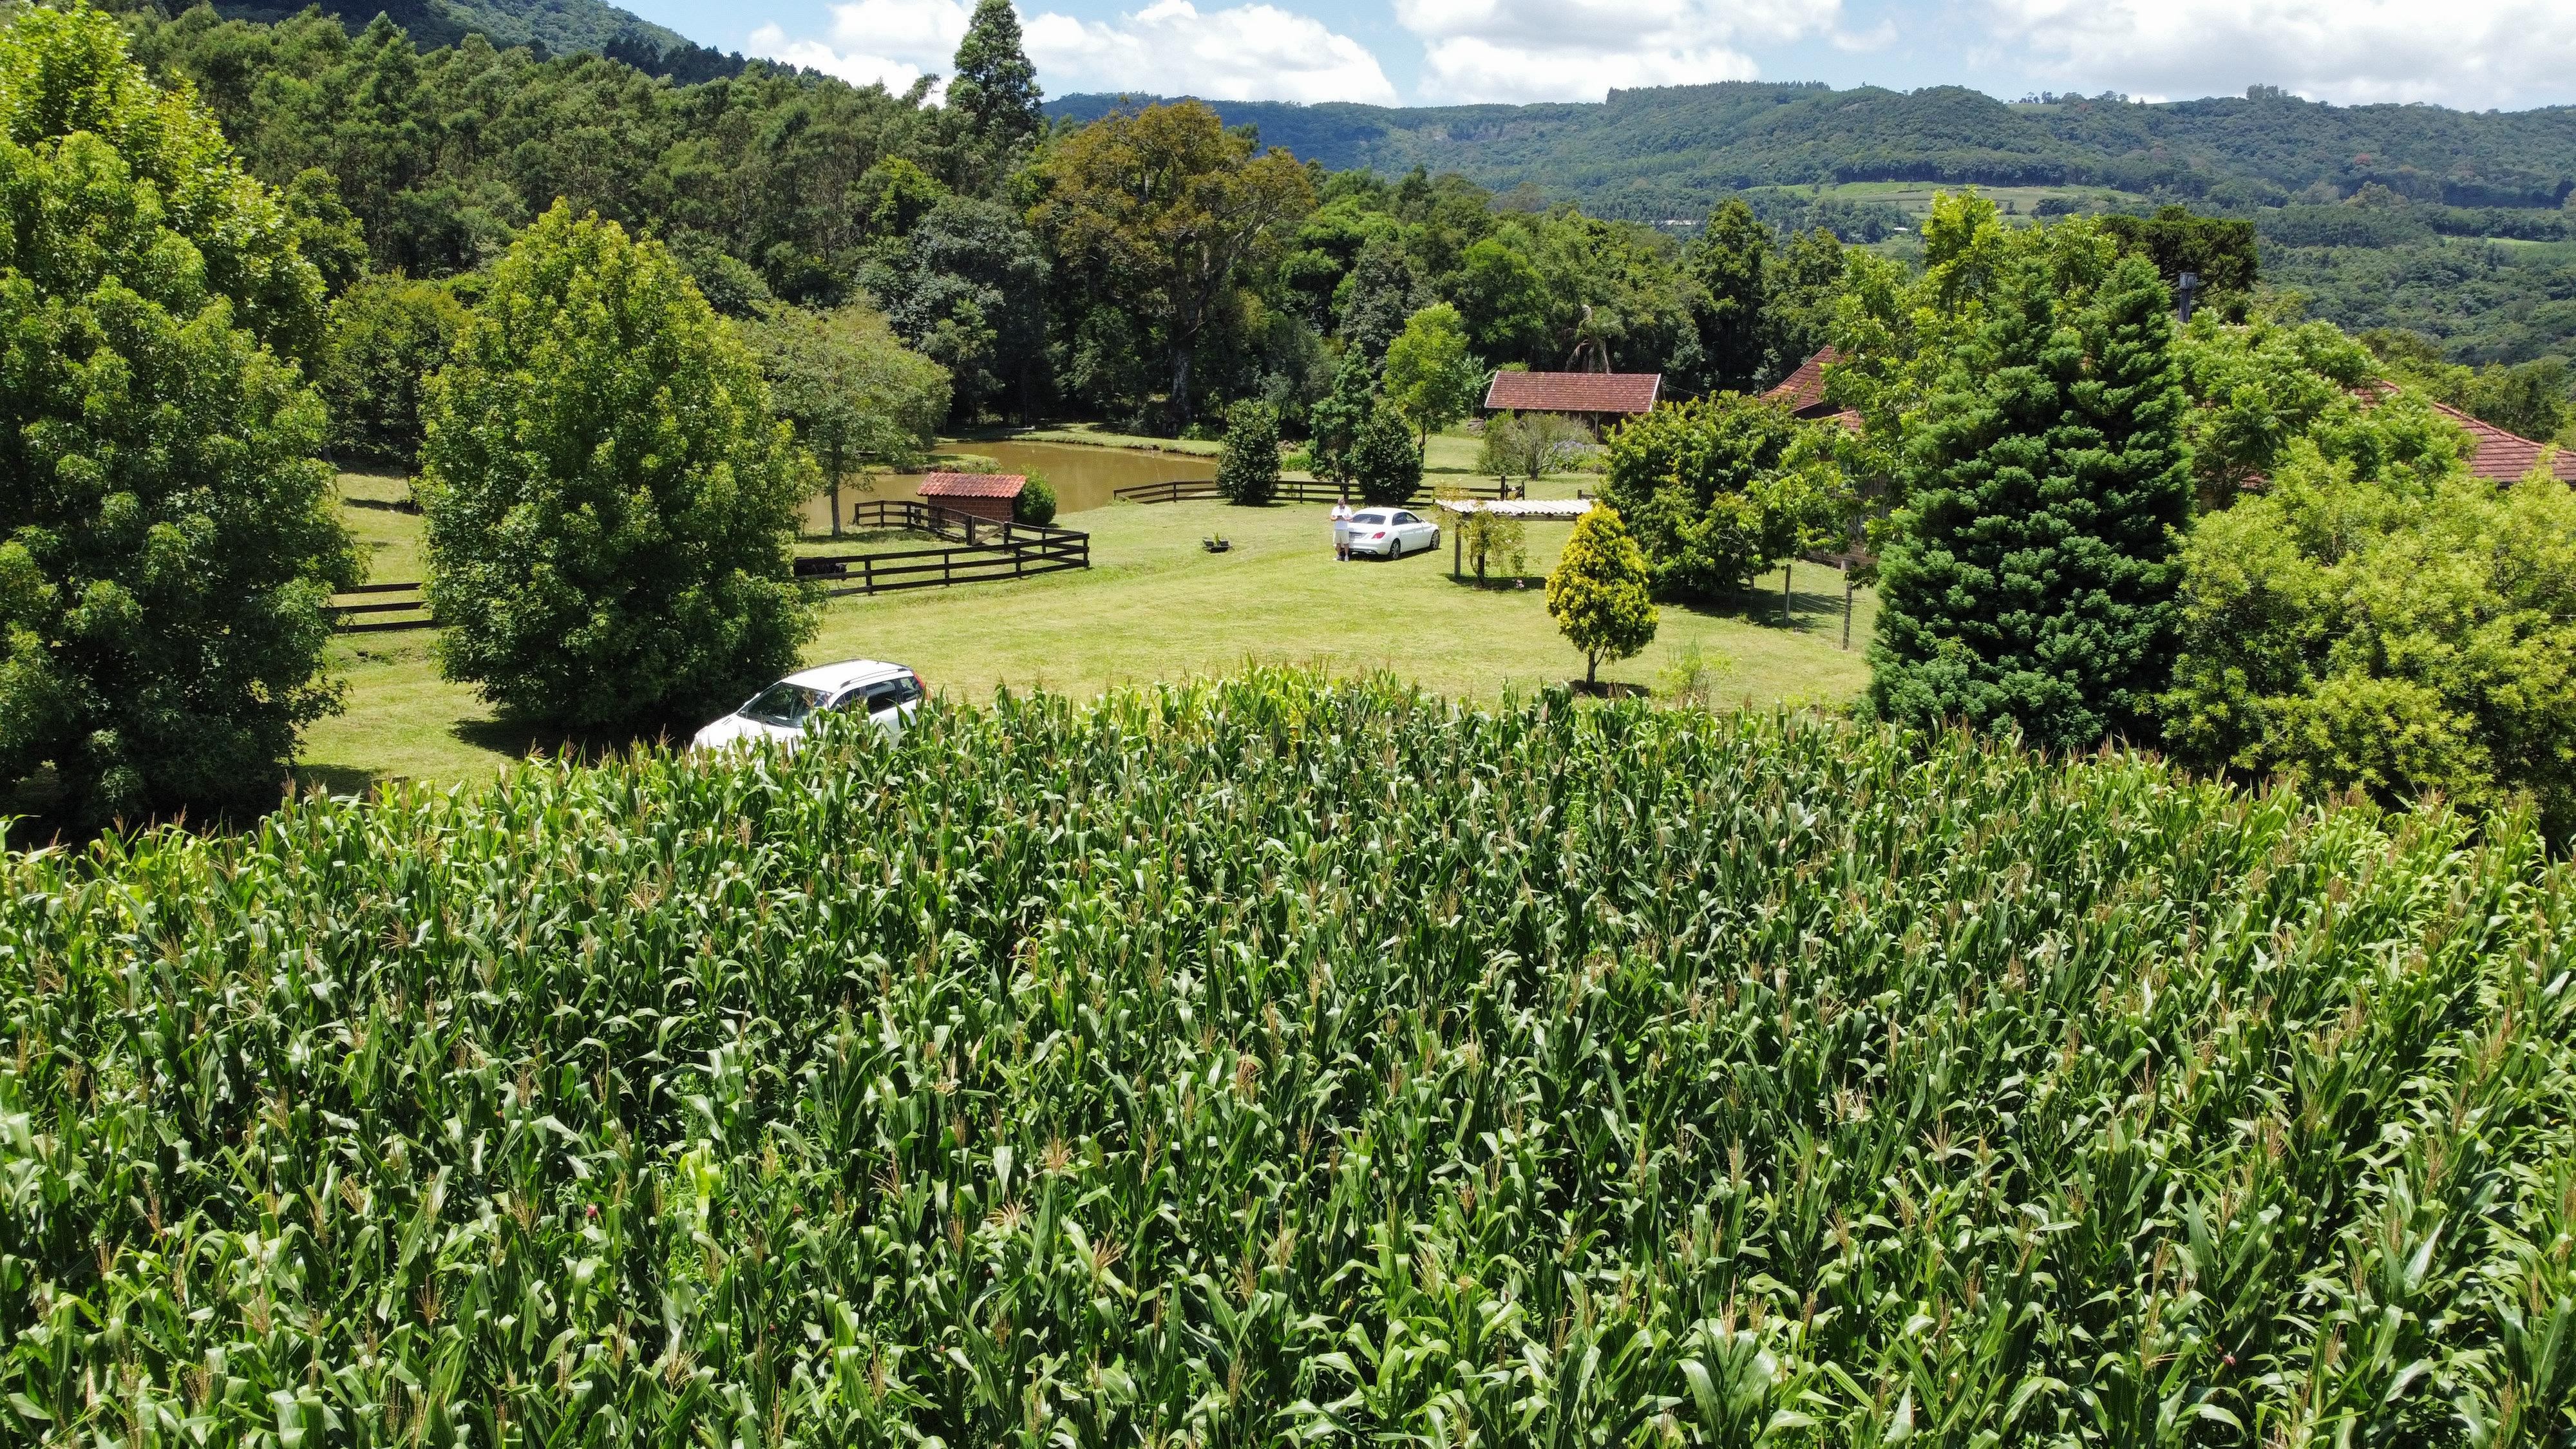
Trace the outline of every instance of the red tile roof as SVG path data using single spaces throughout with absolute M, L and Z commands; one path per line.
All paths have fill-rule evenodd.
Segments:
M 1825 400 L 1824 369 L 1840 362 L 1842 358 L 1836 349 L 1827 347 L 1810 357 L 1778 385 L 1763 394 L 1764 400 L 1784 404 L 1794 415 L 1803 416 L 1830 416 L 1836 411 Z
M 2465 429 L 2471 436 L 2473 448 L 2468 467 L 2472 475 L 2500 482 L 2516 482 L 2533 471 L 2547 445 L 2521 437 L 2436 401 L 2430 406 Z M 2559 479 L 2576 485 L 2576 456 L 2560 450 L 2551 457 L 2551 472 Z
M 934 472 L 925 476 L 917 490 L 918 496 L 925 498 L 986 498 L 1005 499 L 1016 498 L 1026 485 L 1025 475 L 969 474 L 949 472 Z
M 1661 374 L 1502 372 L 1496 373 L 1484 404 L 1487 409 L 1600 414 L 1643 414 L 1652 411 L 1660 394 Z

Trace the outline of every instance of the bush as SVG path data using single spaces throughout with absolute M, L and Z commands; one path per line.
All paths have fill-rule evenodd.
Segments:
M 2576 834 L 2576 492 L 2543 473 L 2505 491 L 2458 471 L 2431 483 L 2368 480 L 2301 443 L 2266 493 L 2202 521 L 2183 550 L 2182 647 L 2172 691 L 2163 700 L 2167 746 L 2182 760 L 2259 779 L 2282 775 L 2318 791 L 2358 788 L 2391 805 L 2434 791 L 2490 815 L 2526 797 L 2538 803 L 2547 832 L 2563 842 Z
M 1596 684 L 1599 662 L 1633 657 L 1654 640 L 1658 613 L 1648 591 L 1648 565 L 1613 507 L 1598 502 L 1578 519 L 1557 567 L 1546 583 L 1547 609 L 1567 639 L 1587 656 L 1586 685 Z
M 1657 596 L 1705 602 L 1722 599 L 1747 587 L 1753 575 L 1835 533 L 1850 493 L 1830 455 L 1830 435 L 1817 426 L 1801 423 L 1777 405 L 1730 394 L 1705 401 L 1666 405 L 1615 430 L 1607 446 L 1604 495 L 1628 522 L 1650 568 Z
M 318 372 L 318 387 L 330 410 L 332 451 L 337 457 L 409 471 L 416 469 L 423 436 L 422 398 L 426 377 L 442 365 L 465 321 L 466 309 L 445 285 L 376 274 L 360 280 L 331 305 L 328 348 Z
M 2236 792 L 2127 755 L 2052 761 L 1959 737 L 1928 741 L 1803 714 L 1440 701 L 1390 684 L 1268 677 L 928 711 L 899 747 L 835 726 L 794 756 L 518 766 L 498 784 L 299 803 L 245 835 L 170 833 L 2 860 L 0 1233 L 15 1286 L 0 1296 L 0 1393 L 32 1442 L 133 1442 L 135 1413 L 215 1419 L 207 1443 L 245 1441 L 288 1419 L 309 1444 L 390 1441 L 505 1443 L 1015 1444 L 1036 1413 L 1078 1445 L 1283 1442 L 1292 1423 L 1335 1443 L 1883 1445 L 1917 1384 L 1924 1444 L 2063 1442 L 2070 1449 L 2253 1440 L 2227 1424 L 2309 1423 L 2325 1344 L 2344 1341 L 2318 1446 L 2499 1445 L 2459 1421 L 2562 1412 L 2531 1389 L 2575 1297 L 2567 1124 L 2576 1114 L 2576 873 L 2519 832 Z M 1361 1342 L 1405 1351 L 1404 1372 L 1372 1377 Z
M 1367 505 L 1394 506 L 1409 502 L 1419 490 L 1423 474 L 1422 461 L 1404 417 L 1391 406 L 1380 400 L 1357 430 L 1350 451 L 1349 466 L 1353 482 Z
M 1036 526 L 1052 525 L 1058 511 L 1058 498 L 1055 491 L 1042 475 L 1030 474 L 1020 495 L 1014 501 L 1013 512 L 1016 522 Z
M 1265 401 L 1238 402 L 1230 414 L 1215 479 L 1219 490 L 1228 502 L 1241 506 L 1267 505 L 1276 494 L 1281 472 L 1278 411 Z
M 576 218 L 560 202 L 510 249 L 458 342 L 454 361 L 432 380 L 424 475 L 431 604 L 442 626 L 441 667 L 514 716 L 574 727 L 636 727 L 684 722 L 739 699 L 791 667 L 813 624 L 807 597 L 793 581 L 788 546 L 808 481 L 787 427 L 774 419 L 756 361 L 657 243 L 632 241 L 614 222 Z
M 92 821 L 190 802 L 268 804 L 300 728 L 336 707 L 337 691 L 322 678 L 331 593 L 358 579 L 358 558 L 333 509 L 330 470 L 319 461 L 327 415 L 295 369 L 321 341 L 323 280 L 298 251 L 297 224 L 273 193 L 237 168 L 213 119 L 183 97 L 157 91 L 127 58 L 122 29 L 95 9 L 21 8 L 0 33 L 0 237 L 0 476 L 0 777 L 14 783 L 51 764 L 76 818 Z

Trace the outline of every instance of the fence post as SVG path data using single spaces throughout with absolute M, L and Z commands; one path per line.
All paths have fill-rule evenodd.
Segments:
M 863 557 L 863 592 L 871 597 L 874 593 L 873 574 L 873 554 Z

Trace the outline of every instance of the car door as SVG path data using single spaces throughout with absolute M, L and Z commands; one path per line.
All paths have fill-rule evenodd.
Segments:
M 1436 528 L 1408 511 L 1398 511 L 1394 516 L 1396 535 L 1404 552 L 1419 552 L 1432 547 L 1436 541 Z

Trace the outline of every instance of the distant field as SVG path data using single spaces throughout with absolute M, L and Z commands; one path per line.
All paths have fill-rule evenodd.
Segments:
M 1797 190 L 1821 200 L 1880 203 L 1893 206 L 1916 218 L 1928 215 L 1934 197 L 1970 189 L 1954 183 L 1904 182 L 1856 182 Z M 2009 214 L 2032 215 L 2041 201 L 2061 197 L 2089 208 L 2112 209 L 2145 205 L 2149 198 L 2101 187 L 2077 186 L 1979 186 L 1972 189 L 2006 209 Z

